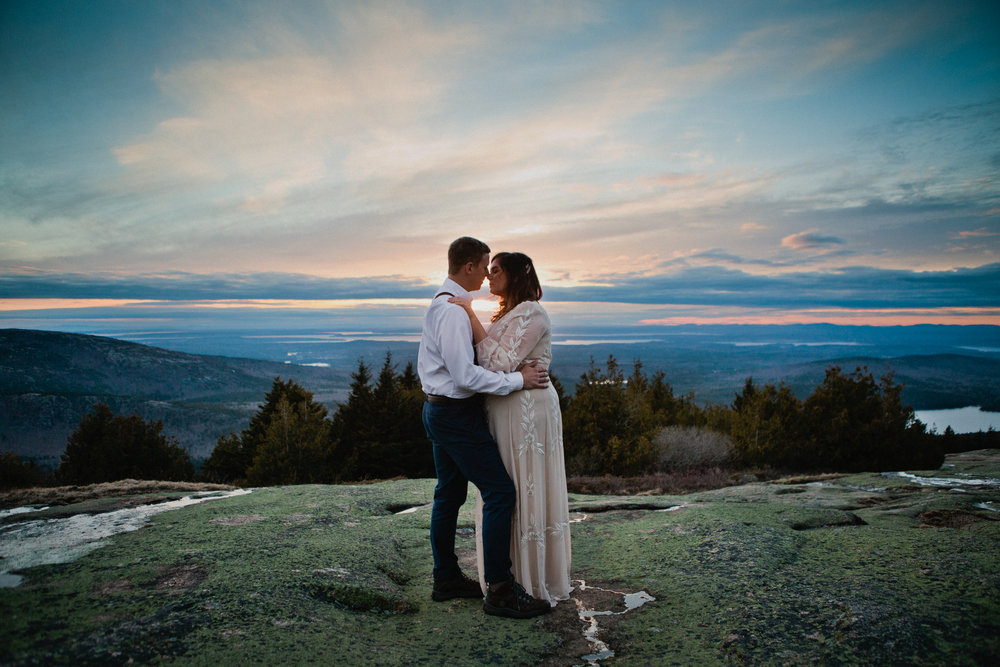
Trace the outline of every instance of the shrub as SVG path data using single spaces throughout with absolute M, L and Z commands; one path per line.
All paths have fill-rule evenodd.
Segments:
M 664 472 L 675 471 L 696 468 L 724 466 L 731 461 L 733 453 L 733 443 L 727 435 L 705 428 L 689 426 L 669 426 L 661 429 L 653 439 L 658 455 L 658 469 Z

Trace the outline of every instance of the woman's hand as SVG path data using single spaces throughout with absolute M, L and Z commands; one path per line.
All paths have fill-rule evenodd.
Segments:
M 486 336 L 485 330 L 478 318 L 472 307 L 472 300 L 468 298 L 453 296 L 449 298 L 449 302 L 459 305 L 465 310 L 469 318 L 473 332 L 473 344 L 477 344 L 483 340 Z
M 472 304 L 472 300 L 462 297 L 452 296 L 447 300 L 451 303 L 459 305 L 464 309 L 471 315 L 473 313 Z

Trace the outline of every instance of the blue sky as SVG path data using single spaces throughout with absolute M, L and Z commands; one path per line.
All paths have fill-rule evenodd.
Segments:
M 456 235 L 480 236 L 495 250 L 520 250 L 532 256 L 556 310 L 617 316 L 629 323 L 723 322 L 1000 323 L 1000 11 L 995 2 L 349 2 L 5 1 L 0 11 L 0 325 L 56 323 L 183 307 L 322 310 L 338 299 L 423 299 L 443 277 L 445 247 Z

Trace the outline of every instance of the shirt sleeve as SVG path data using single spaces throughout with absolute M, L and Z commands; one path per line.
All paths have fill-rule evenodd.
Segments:
M 440 322 L 441 329 L 440 334 L 441 350 L 445 366 L 459 389 L 480 393 L 499 395 L 505 395 L 523 388 L 523 376 L 518 372 L 498 372 L 475 365 L 472 342 L 472 328 L 467 314 L 460 306 L 449 304 L 442 314 Z
M 513 312 L 508 315 L 509 322 L 496 336 L 488 335 L 476 346 L 478 362 L 483 367 L 491 370 L 509 372 L 518 370 L 542 338 L 550 329 L 549 321 L 543 310 L 527 307 L 517 313 Z

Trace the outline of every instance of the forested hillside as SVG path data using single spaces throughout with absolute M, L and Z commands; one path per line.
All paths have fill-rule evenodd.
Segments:
M 146 419 L 164 420 L 164 431 L 177 439 L 196 459 L 209 455 L 220 435 L 244 427 L 277 376 L 296 380 L 312 389 L 318 400 L 333 402 L 349 381 L 350 369 L 317 368 L 246 359 L 186 354 L 102 337 L 39 331 L 9 329 L 0 331 L 0 450 L 31 457 L 46 465 L 57 461 L 71 432 L 96 402 L 104 402 L 115 412 L 127 414 L 134 412 Z
M 333 414 L 349 394 L 358 358 L 376 368 L 392 344 L 376 341 L 351 343 L 350 349 L 358 355 L 354 362 L 327 368 L 232 357 L 189 354 L 102 337 L 50 332 L 8 329 L 0 331 L 0 450 L 32 459 L 49 468 L 56 466 L 70 434 L 96 403 L 105 402 L 114 413 L 163 421 L 163 433 L 175 439 L 197 462 L 208 457 L 222 436 L 243 431 L 277 378 L 296 381 Z M 568 395 L 576 395 L 578 382 L 591 370 L 591 359 L 600 365 L 613 353 L 626 368 L 640 357 L 647 374 L 660 372 L 675 394 L 694 406 L 731 405 L 749 376 L 759 385 L 784 383 L 802 401 L 823 381 L 826 369 L 833 364 L 849 372 L 858 366 L 867 366 L 877 377 L 891 369 L 895 382 L 902 386 L 902 403 L 920 409 L 980 405 L 987 409 L 1000 407 L 1000 359 L 954 354 L 910 355 L 896 358 L 844 357 L 820 361 L 804 361 L 801 345 L 780 353 L 755 347 L 723 353 L 662 343 L 654 345 L 558 345 L 553 370 Z M 400 367 L 415 359 L 414 345 L 408 344 L 392 357 Z

